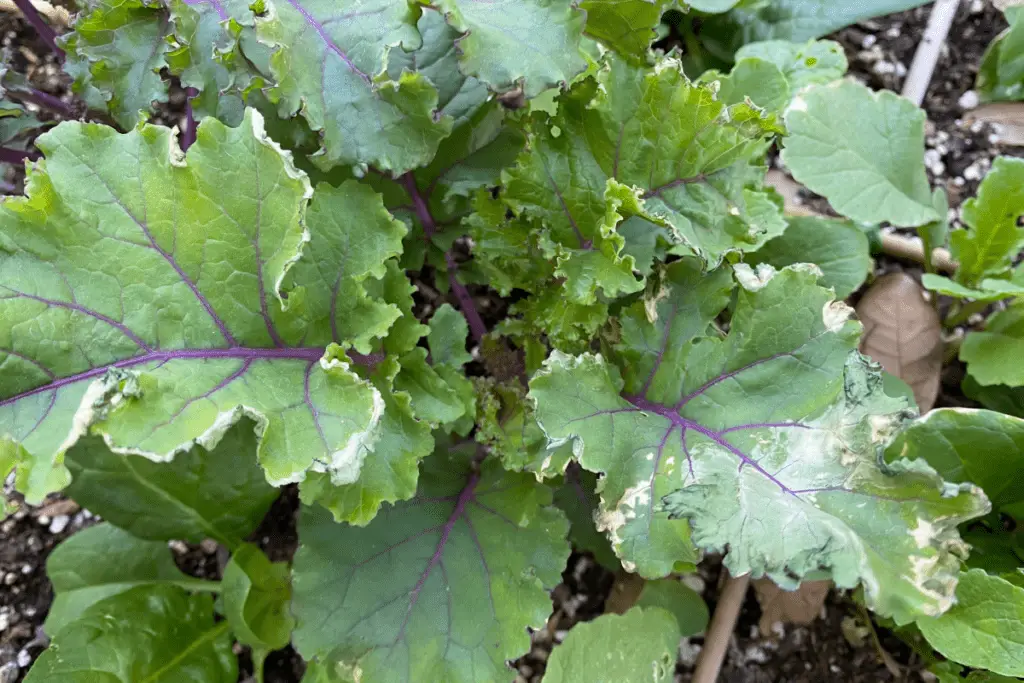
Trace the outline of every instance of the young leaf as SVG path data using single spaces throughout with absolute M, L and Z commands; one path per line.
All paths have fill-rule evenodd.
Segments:
M 231 560 L 224 569 L 222 588 L 225 613 L 235 638 L 243 644 L 264 652 L 283 648 L 289 643 L 294 620 L 287 610 L 291 595 L 288 566 L 283 563 L 272 563 L 257 546 L 245 544 L 233 553 Z
M 863 230 L 849 221 L 813 216 L 800 217 L 788 217 L 786 231 L 747 257 L 746 261 L 752 264 L 767 263 L 778 269 L 800 262 L 813 263 L 821 269 L 822 275 L 819 281 L 822 286 L 834 288 L 837 299 L 844 299 L 861 287 L 872 267 L 868 238 Z
M 981 385 L 1006 385 L 1010 387 L 1024 386 L 1024 365 L 1018 362 L 1024 352 L 1024 302 L 1016 302 L 1007 308 L 991 316 L 988 320 L 984 331 L 972 331 L 966 336 L 960 350 L 959 359 L 968 364 L 968 373 Z
M 915 227 L 938 219 L 932 200 L 923 160 L 925 114 L 911 102 L 888 91 L 875 93 L 853 80 L 847 79 L 829 84 L 811 86 L 794 99 L 786 112 L 785 121 L 789 132 L 781 157 L 794 178 L 813 191 L 825 196 L 840 214 L 862 223 L 889 222 L 896 226 Z
M 696 253 L 713 266 L 728 253 L 754 250 L 785 229 L 780 210 L 763 190 L 764 170 L 749 160 L 764 152 L 773 134 L 780 131 L 773 117 L 763 116 L 745 104 L 728 107 L 716 98 L 712 87 L 690 84 L 676 59 L 664 58 L 654 69 L 640 68 L 615 58 L 597 75 L 597 90 L 589 80 L 560 98 L 556 118 L 534 115 L 530 148 L 507 175 L 504 198 L 515 212 L 542 220 L 559 252 L 557 275 L 566 278 L 565 293 L 573 301 L 587 306 L 595 301 L 598 288 L 609 296 L 639 291 L 643 284 L 634 277 L 635 261 L 623 251 L 625 240 L 616 230 L 620 220 L 634 216 L 644 220 L 649 229 L 670 232 L 674 245 Z
M 840 44 L 830 40 L 811 40 L 806 43 L 799 43 L 782 40 L 768 40 L 745 45 L 736 52 L 736 62 L 753 57 L 771 62 L 783 73 L 793 94 L 807 85 L 829 83 L 842 77 L 848 69 L 848 61 L 844 50 Z
M 242 126 L 232 130 L 211 118 L 199 126 L 198 140 L 183 157 L 174 146 L 169 129 L 145 125 L 122 136 L 102 126 L 66 122 L 37 141 L 48 157 L 28 179 L 28 197 L 9 200 L 0 207 L 0 326 L 4 340 L 0 410 L 0 472 L 18 466 L 18 487 L 34 502 L 67 483 L 62 454 L 88 430 L 102 434 L 109 448 L 165 461 L 197 444 L 211 449 L 244 413 L 259 424 L 258 457 L 273 484 L 301 480 L 310 469 L 329 473 L 336 484 L 354 482 L 377 437 L 384 401 L 379 390 L 359 377 L 337 345 L 358 342 L 363 329 L 342 337 L 334 296 L 381 270 L 379 261 L 360 270 L 340 270 L 350 255 L 331 225 L 311 214 L 309 233 L 305 228 L 305 207 L 311 192 L 307 179 L 291 165 L 289 157 L 263 135 L 260 115 L 250 109 Z M 376 210 L 342 192 L 324 200 L 365 234 L 391 231 L 391 220 L 376 198 Z M 38 324 L 54 331 L 43 338 L 34 332 Z M 226 180 L 239 191 L 224 193 Z
M 1024 7 L 1013 5 L 1004 8 L 1004 15 L 1010 26 L 989 45 L 982 59 L 977 78 L 976 89 L 984 101 L 1018 101 L 1024 99 Z
M 676 619 L 681 637 L 687 637 L 702 633 L 707 627 L 709 620 L 708 608 L 701 596 L 682 582 L 674 578 L 646 581 L 636 603 L 637 607 L 648 609 L 660 607 L 671 612 Z
M 251 422 L 244 421 L 228 431 L 216 449 L 208 450 L 200 446 L 179 455 L 170 463 L 156 463 L 142 456 L 111 453 L 98 438 L 87 437 L 68 453 L 67 464 L 73 479 L 66 493 L 80 504 L 115 525 L 142 539 L 157 540 L 183 539 L 195 543 L 210 538 L 232 549 L 256 528 L 280 492 L 268 484 L 254 457 L 257 441 Z
M 953 482 L 969 481 L 981 487 L 996 509 L 1024 521 L 1024 420 L 988 410 L 954 409 L 938 409 L 930 412 L 910 425 L 886 450 L 887 459 L 905 458 L 925 460 L 946 479 Z
M 959 299 L 968 299 L 981 302 L 994 302 L 1013 296 L 1024 296 L 1024 270 L 1018 270 L 1013 275 L 1013 280 L 987 278 L 978 283 L 974 288 L 968 287 L 946 277 L 931 273 L 922 274 L 922 284 L 929 290 L 944 295 Z
M 52 638 L 78 619 L 91 606 L 105 599 L 144 585 L 172 585 L 191 591 L 212 591 L 218 584 L 187 576 L 177 569 L 166 543 L 141 540 L 112 525 L 103 523 L 78 532 L 57 546 L 47 559 L 46 570 L 55 594 L 44 625 L 45 632 Z
M 472 360 L 472 356 L 466 351 L 466 342 L 468 335 L 468 326 L 461 313 L 447 303 L 441 305 L 431 318 L 430 329 L 427 339 L 431 357 L 431 362 L 435 365 L 448 365 L 455 368 L 460 368 Z
M 695 559 L 684 551 L 688 520 L 696 546 L 711 551 L 729 550 L 724 563 L 733 575 L 766 576 L 791 589 L 809 572 L 825 568 L 841 588 L 863 583 L 870 608 L 904 622 L 919 614 L 939 614 L 950 606 L 960 557 L 967 550 L 955 531 L 958 523 L 985 513 L 989 505 L 977 487 L 947 485 L 926 463 L 899 461 L 879 469 L 877 451 L 913 412 L 907 399 L 886 396 L 879 370 L 856 351 L 861 325 L 849 319 L 851 310 L 815 284 L 816 274 L 811 268 L 795 266 L 776 273 L 771 267 L 735 266 L 740 289 L 727 338 L 706 335 L 710 323 L 728 302 L 732 279 L 727 270 L 705 275 L 691 259 L 670 265 L 666 292 L 649 315 L 642 301 L 623 312 L 611 364 L 600 356 L 554 354 L 530 384 L 540 423 L 552 441 L 571 440 L 582 467 L 604 474 L 600 519 L 625 567 L 651 578 L 667 574 L 675 561 Z
M 950 611 L 940 617 L 919 619 L 917 625 L 930 644 L 944 656 L 962 664 L 1007 676 L 1024 677 L 1024 590 L 998 577 L 989 575 L 977 568 L 962 574 L 956 592 L 956 603 Z
M 585 70 L 587 65 L 579 46 L 586 15 L 567 0 L 505 0 L 482 3 L 469 0 L 438 0 L 437 6 L 449 24 L 464 34 L 458 41 L 459 65 L 462 72 L 480 79 L 492 90 L 502 92 L 521 87 L 528 99 L 552 87 L 571 82 L 575 76 Z
M 138 122 L 140 111 L 148 113 L 155 102 L 168 102 L 167 86 L 158 72 L 167 65 L 163 46 L 169 34 L 169 22 L 161 4 L 152 0 L 96 0 L 85 5 L 85 10 L 75 21 L 74 32 L 64 38 L 68 61 L 74 66 L 68 72 L 76 76 L 75 92 L 91 91 L 96 94 L 85 98 L 90 105 L 102 104 L 122 127 L 131 128 Z
M 173 681 L 192 680 L 207 683 L 237 683 L 238 667 L 226 621 L 214 623 L 213 600 L 208 594 L 190 595 L 177 586 L 156 585 L 138 587 L 96 603 L 84 612 L 79 619 L 56 634 L 49 648 L 40 655 L 25 679 L 26 683 L 66 683 L 70 681 L 102 681 L 106 683 L 138 683 L 142 681 Z
M 553 649 L 544 678 L 545 683 L 568 683 L 578 681 L 615 681 L 621 683 L 638 683 L 642 682 L 669 683 L 673 680 L 680 637 L 678 626 L 673 615 L 664 609 L 654 607 L 643 609 L 635 607 L 623 615 L 605 614 L 592 621 L 578 624 L 570 630 L 565 640 Z
M 1024 213 L 1024 160 L 1006 157 L 998 157 L 979 188 L 977 197 L 968 200 L 962 207 L 962 216 L 967 229 L 950 233 L 951 254 L 960 264 L 956 274 L 956 281 L 968 287 L 977 286 L 983 278 L 1003 275 L 1010 267 L 1014 258 L 1024 245 L 1024 228 L 1019 227 L 1018 220 Z
M 304 509 L 299 525 L 300 545 L 293 568 L 293 611 L 298 623 L 294 642 L 304 657 L 347 671 L 359 671 L 363 680 L 417 681 L 437 680 L 472 683 L 506 681 L 510 674 L 505 662 L 529 649 L 528 627 L 542 627 L 551 610 L 547 592 L 557 584 L 568 553 L 565 518 L 551 504 L 551 491 L 528 475 L 505 472 L 496 459 L 476 460 L 472 446 L 440 450 L 424 462 L 417 498 L 385 510 L 366 528 L 340 526 L 315 508 Z
M 878 278 L 858 302 L 856 311 L 865 329 L 860 347 L 861 351 L 880 364 L 888 372 L 898 377 L 912 387 L 916 404 L 921 412 L 928 412 L 935 403 L 939 390 L 943 359 L 942 325 L 935 308 L 925 300 L 922 289 L 910 275 L 902 272 L 893 272 Z

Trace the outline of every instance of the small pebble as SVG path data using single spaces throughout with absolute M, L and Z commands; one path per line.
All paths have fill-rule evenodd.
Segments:
M 49 517 L 45 515 L 42 515 L 37 518 L 38 523 L 42 526 L 48 526 L 51 521 Z
M 179 540 L 173 540 L 168 542 L 168 546 L 173 552 L 177 554 L 182 555 L 188 552 L 188 548 L 186 544 Z
M 54 517 L 49 527 L 49 531 L 53 534 L 60 534 L 67 528 L 71 518 L 67 515 L 59 515 Z
M 894 39 L 900 37 L 901 33 L 901 29 L 897 26 L 893 26 L 885 31 L 885 37 L 890 39 Z
M 866 34 L 862 40 L 862 47 L 865 49 L 869 49 L 877 43 L 877 37 L 873 34 Z
M 970 5 L 969 10 L 971 14 L 978 14 L 984 11 L 985 4 L 983 0 L 972 0 Z
M 7 574 L 4 578 L 4 584 L 8 586 L 12 586 L 16 582 L 18 578 L 15 573 L 12 572 Z
M 22 649 L 17 656 L 16 662 L 20 668 L 26 668 L 30 665 L 32 661 L 32 657 L 27 650 Z
M 980 101 L 980 99 L 976 91 L 972 90 L 967 90 L 958 100 L 958 104 L 961 109 L 967 110 L 976 108 Z
M 10 624 L 10 619 L 9 615 L 5 612 L 0 612 L 0 632 L 6 631 Z
M 34 569 L 31 565 L 27 564 L 25 564 L 21 569 L 22 574 L 27 575 L 32 573 Z
M 15 683 L 19 676 L 19 668 L 16 662 L 9 662 L 0 667 L 0 683 Z
M 217 542 L 211 539 L 205 539 L 200 543 L 200 547 L 203 552 L 208 555 L 213 554 L 217 552 L 218 546 Z

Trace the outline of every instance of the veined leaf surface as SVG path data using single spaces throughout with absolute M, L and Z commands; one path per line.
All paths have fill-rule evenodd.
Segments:
M 623 313 L 610 362 L 598 355 L 567 356 L 556 352 L 530 383 L 539 421 L 551 440 L 571 440 L 582 467 L 604 473 L 600 519 L 624 565 L 647 577 L 660 577 L 695 558 L 689 537 L 699 549 L 728 552 L 724 562 L 732 574 L 767 575 L 782 586 L 796 586 L 806 573 L 826 567 L 839 586 L 864 585 L 867 602 L 875 611 L 906 621 L 920 614 L 939 614 L 951 605 L 960 559 L 967 549 L 957 534 L 956 524 L 988 511 L 988 502 L 976 486 L 947 484 L 923 461 L 897 461 L 880 470 L 876 453 L 913 413 L 907 398 L 885 396 L 879 371 L 856 351 L 861 326 L 850 319 L 851 310 L 817 285 L 814 267 L 735 267 L 740 287 L 728 337 L 708 336 L 708 327 L 728 302 L 733 280 L 726 270 L 703 275 L 695 262 L 686 259 L 668 268 L 665 295 L 650 312 L 641 301 Z

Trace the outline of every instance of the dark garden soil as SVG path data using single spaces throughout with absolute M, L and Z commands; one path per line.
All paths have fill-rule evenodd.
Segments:
M 751 590 L 744 604 L 720 680 L 725 683 L 933 681 L 905 644 L 883 628 L 876 629 L 881 647 L 904 671 L 899 680 L 885 667 L 866 623 L 849 596 L 833 591 L 818 620 L 804 627 L 784 626 L 766 638 L 757 629 L 760 610 Z M 985 0 L 963 0 L 923 105 L 929 113 L 926 160 L 932 182 L 948 190 L 953 218 L 962 201 L 973 195 L 995 156 L 1002 154 L 1024 156 L 1024 148 L 999 148 L 989 126 L 969 122 L 964 112 L 977 100 L 971 89 L 984 48 L 1004 27 L 1002 15 Z M 97 520 L 72 502 L 55 497 L 40 507 L 24 507 L 0 524 L 0 683 L 19 682 L 47 641 L 41 629 L 53 592 L 44 572 L 46 557 L 59 542 Z M 929 6 L 850 27 L 833 36 L 848 52 L 852 74 L 873 88 L 900 89 L 931 10 Z M 574 624 L 600 616 L 615 577 L 585 554 L 572 554 L 561 583 L 553 592 L 553 615 L 547 627 L 533 634 L 533 650 L 516 663 L 515 683 L 540 682 L 549 653 Z M 14 68 L 28 77 L 34 87 L 65 97 L 68 84 L 48 50 L 16 14 L 0 13 L 0 34 L 4 48 L 12 49 Z M 289 560 L 297 545 L 295 523 L 298 501 L 295 487 L 287 488 L 252 538 L 275 561 Z M 181 569 L 205 578 L 218 578 L 227 558 L 211 542 L 194 546 L 176 542 L 169 544 Z M 267 683 L 298 683 L 304 667 L 300 658 L 290 649 L 272 655 L 265 670 Z M 719 562 L 712 557 L 691 580 L 714 610 L 722 571 Z M 695 636 L 682 642 L 676 681 L 689 682 L 703 639 Z M 153 121 L 180 126 L 185 96 L 175 84 L 167 104 L 158 106 Z M 958 367 L 948 368 L 942 404 L 966 405 L 959 391 Z M 1 176 L 9 194 L 20 191 L 24 172 L 8 165 Z M 440 294 L 424 283 L 418 298 L 418 312 L 436 307 Z M 507 302 L 492 298 L 478 302 L 489 318 L 503 312 Z M 877 272 L 914 268 L 879 257 Z M 241 649 L 241 681 L 251 680 L 251 660 Z M 818 211 L 829 211 L 822 199 L 809 196 L 804 200 Z

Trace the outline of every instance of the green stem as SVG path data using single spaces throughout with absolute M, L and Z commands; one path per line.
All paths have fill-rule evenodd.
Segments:
M 965 324 L 974 314 L 983 312 L 993 302 L 987 301 L 972 301 L 974 302 L 962 303 L 954 314 L 950 315 L 944 322 L 944 326 L 948 328 L 953 328 Z
M 680 21 L 682 35 L 686 48 L 686 53 L 691 59 L 696 72 L 693 76 L 698 76 L 706 70 L 700 42 L 693 28 L 692 20 L 685 17 Z
M 191 580 L 174 581 L 174 585 L 193 592 L 215 593 L 220 593 L 222 589 L 222 584 L 218 581 L 212 581 L 200 579 L 189 579 Z

